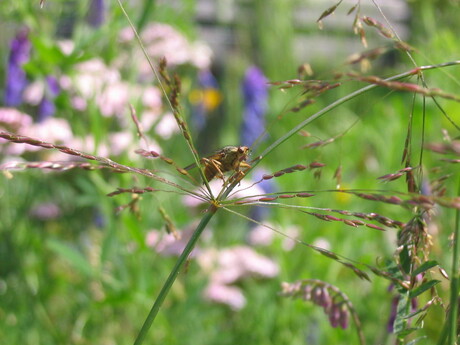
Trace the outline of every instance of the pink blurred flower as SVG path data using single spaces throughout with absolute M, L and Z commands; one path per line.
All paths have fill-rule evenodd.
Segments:
M 290 226 L 282 231 L 288 236 L 292 238 L 297 238 L 299 235 L 299 228 L 295 226 Z M 283 240 L 282 244 L 282 248 L 286 251 L 288 251 L 292 250 L 297 243 L 297 242 L 289 238 L 285 237 Z
M 240 309 L 244 306 L 246 301 L 242 292 L 239 288 L 231 285 L 249 276 L 255 276 L 267 278 L 275 277 L 279 272 L 279 266 L 272 260 L 255 252 L 252 248 L 244 246 L 235 246 L 235 247 L 219 250 L 209 250 L 201 252 L 198 256 L 197 259 L 204 271 L 210 273 L 210 282 L 204 293 L 204 297 L 208 300 L 229 305 L 232 309 Z M 228 296 L 224 296 L 227 292 Z
M 20 133 L 36 138 L 40 138 L 49 142 L 56 143 L 65 143 L 71 140 L 73 136 L 71 128 L 67 120 L 60 118 L 48 118 L 43 121 L 39 123 L 36 123 L 25 129 Z
M 108 117 L 116 115 L 120 115 L 128 111 L 128 104 L 130 96 L 129 88 L 129 84 L 124 82 L 117 82 L 105 86 L 102 91 L 97 98 L 97 103 L 102 115 Z
M 162 103 L 161 92 L 155 87 L 129 83 L 123 80 L 118 69 L 106 65 L 101 59 L 96 58 L 84 62 L 76 66 L 76 72 L 73 77 L 65 76 L 61 77 L 59 81 L 60 86 L 72 95 L 72 103 L 77 110 L 84 111 L 89 101 L 95 101 L 102 115 L 107 117 L 114 116 L 120 116 L 122 121 L 127 121 L 129 110 L 129 102 L 133 103 L 140 100 L 148 112 L 156 116 L 160 115 L 162 108 Z M 144 129 L 149 130 L 151 125 L 157 120 L 147 116 L 147 120 L 149 127 Z M 140 116 L 141 122 L 144 115 Z
M 27 103 L 35 106 L 38 105 L 43 98 L 45 91 L 45 84 L 43 80 L 36 80 L 28 85 L 25 89 L 23 95 L 23 100 Z
M 159 231 L 155 230 L 149 231 L 146 236 L 146 244 L 150 247 L 154 249 L 158 254 L 165 256 L 179 256 L 182 252 L 193 233 L 194 229 L 194 226 L 191 226 L 178 233 L 180 238 L 178 238 L 173 234 L 169 234 L 163 231 Z M 197 247 L 195 247 L 189 257 L 193 257 L 199 253 L 200 249 Z
M 270 245 L 273 241 L 275 236 L 275 232 L 268 228 L 262 225 L 257 225 L 251 229 L 248 236 L 248 241 L 251 245 L 260 246 L 266 246 Z M 267 225 L 272 226 L 271 224 L 267 224 Z
M 156 87 L 151 86 L 146 88 L 145 89 L 142 95 L 142 102 L 145 107 L 151 110 L 160 109 L 161 109 L 162 105 L 162 95 L 160 90 Z
M 234 310 L 239 310 L 243 308 L 246 304 L 246 299 L 241 289 L 237 287 L 224 285 L 223 284 L 211 283 L 206 288 L 203 294 L 206 300 L 214 302 L 227 305 Z
M 205 44 L 201 42 L 189 42 L 185 36 L 180 33 L 170 25 L 159 23 L 152 23 L 145 28 L 141 34 L 141 38 L 146 48 L 148 55 L 155 59 L 165 57 L 169 65 L 191 64 L 200 69 L 208 69 L 211 63 L 212 53 L 210 48 Z M 144 57 L 140 49 L 136 49 L 134 56 L 130 55 L 126 55 L 119 64 L 124 65 L 128 59 L 138 61 L 140 65 L 139 69 L 141 76 L 152 78 L 152 72 L 150 66 Z M 120 31 L 119 37 L 121 42 L 129 42 L 134 40 L 134 35 L 131 28 L 128 27 Z
M 13 108 L 0 108 L 0 128 L 8 129 L 13 131 L 17 131 L 18 129 L 30 126 L 33 122 L 32 117 Z
M 159 135 L 164 139 L 168 139 L 175 133 L 179 132 L 179 128 L 175 119 L 172 113 L 167 113 L 162 116 L 160 121 L 159 121 L 155 127 L 155 132 Z
M 29 125 L 19 128 L 15 131 L 19 134 L 29 136 L 34 138 L 46 140 L 48 142 L 59 144 L 60 143 L 68 143 L 72 138 L 72 132 L 67 120 L 56 118 L 49 118 L 39 123 L 32 123 Z M 33 152 L 41 150 L 43 149 L 39 147 L 25 144 L 16 144 L 12 145 L 9 145 L 6 152 L 11 155 L 20 155 L 25 152 Z
M 236 246 L 229 248 L 220 250 L 216 252 L 207 252 L 202 254 L 198 259 L 201 266 L 206 267 L 205 261 L 212 260 L 214 267 L 212 268 L 211 281 L 227 284 L 230 284 L 248 276 L 255 275 L 260 277 L 271 278 L 276 276 L 279 272 L 279 267 L 274 261 L 258 253 L 250 247 L 244 246 Z
M 38 205 L 34 207 L 30 210 L 30 216 L 41 220 L 49 220 L 54 219 L 60 216 L 61 212 L 61 211 L 58 205 L 54 203 L 48 202 L 50 203 L 43 203 Z

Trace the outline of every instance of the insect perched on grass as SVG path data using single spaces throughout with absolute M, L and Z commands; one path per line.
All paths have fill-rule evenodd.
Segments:
M 234 175 L 236 179 L 240 179 L 244 176 L 244 172 L 252 166 L 246 162 L 249 152 L 249 148 L 246 146 L 226 146 L 209 156 L 201 158 L 200 162 L 204 168 L 204 174 L 208 182 L 212 180 L 216 176 L 224 180 L 224 172 L 234 171 L 236 174 Z M 193 164 L 186 167 L 185 169 L 189 170 L 197 166 Z

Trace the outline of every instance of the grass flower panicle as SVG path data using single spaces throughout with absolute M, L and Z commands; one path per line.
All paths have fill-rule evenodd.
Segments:
M 293 283 L 282 283 L 282 290 L 280 294 L 285 297 L 300 298 L 306 301 L 310 301 L 319 306 L 322 307 L 329 320 L 331 326 L 335 328 L 339 327 L 343 329 L 348 329 L 350 314 L 355 324 L 360 344 L 365 344 L 365 339 L 361 327 L 361 323 L 353 306 L 347 295 L 334 286 L 319 280 L 307 279 L 308 280 L 297 281 Z

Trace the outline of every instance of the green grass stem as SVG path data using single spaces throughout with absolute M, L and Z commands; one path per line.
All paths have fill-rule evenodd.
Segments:
M 456 215 L 454 229 L 452 263 L 451 286 L 450 307 L 449 320 L 448 318 L 449 335 L 448 344 L 452 345 L 457 343 L 457 315 L 458 311 L 459 279 L 458 264 L 459 256 L 459 243 L 458 238 L 460 231 L 460 210 L 456 209 Z M 458 195 L 460 195 L 460 178 L 459 181 L 459 186 Z
M 218 209 L 214 207 L 210 207 L 205 215 L 204 215 L 177 261 L 164 284 L 150 311 L 133 345 L 141 345 L 144 341 L 146 336 L 158 313 L 165 299 L 178 275 L 181 269 L 187 260 L 191 252 L 195 246 L 203 231 L 210 220 L 214 215 Z

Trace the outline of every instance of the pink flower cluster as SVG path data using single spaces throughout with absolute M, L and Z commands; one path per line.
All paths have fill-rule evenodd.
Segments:
M 191 42 L 183 35 L 171 26 L 163 23 L 152 23 L 144 29 L 140 35 L 148 55 L 153 59 L 166 58 L 168 65 L 176 65 L 189 64 L 196 67 L 201 70 L 210 68 L 212 56 L 212 52 L 208 45 L 199 41 Z M 130 61 L 139 61 L 139 69 L 142 80 L 151 79 L 153 77 L 150 65 L 143 55 L 143 53 L 136 43 L 136 47 L 134 53 L 130 52 L 121 57 L 118 64 L 122 65 Z M 119 39 L 121 43 L 127 43 L 132 42 L 136 39 L 131 27 L 127 27 L 119 33 Z
M 209 278 L 209 282 L 203 293 L 204 298 L 209 301 L 224 304 L 235 310 L 243 308 L 246 304 L 246 299 L 241 288 L 234 285 L 242 280 L 251 277 L 272 278 L 278 275 L 279 271 L 278 265 L 272 260 L 258 253 L 252 248 L 245 246 L 234 246 L 234 247 L 219 249 L 213 248 L 204 250 L 196 247 L 190 256 L 195 257 L 203 272 L 207 274 Z M 160 235 L 158 231 L 150 231 L 147 235 L 146 241 L 148 246 L 152 247 L 159 253 L 166 256 L 174 255 L 179 256 L 186 244 L 192 233 L 192 228 L 187 228 L 181 234 L 180 239 L 176 238 L 171 234 Z M 202 235 L 206 237 L 211 234 L 206 232 Z
M 279 271 L 279 265 L 272 260 L 264 256 L 259 254 L 252 248 L 245 246 L 235 246 L 219 250 L 209 250 L 201 254 L 197 259 L 202 268 L 206 270 L 209 274 L 210 280 L 204 292 L 204 296 L 207 300 L 228 305 L 235 310 L 239 310 L 245 306 L 246 300 L 241 289 L 232 285 L 248 277 L 253 277 L 272 278 L 278 275 Z

